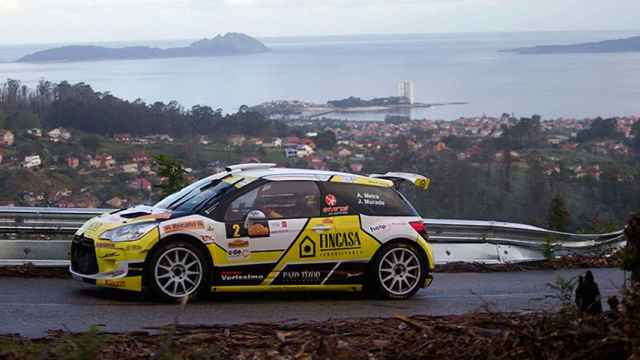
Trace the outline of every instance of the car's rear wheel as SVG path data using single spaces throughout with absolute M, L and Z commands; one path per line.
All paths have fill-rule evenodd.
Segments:
M 183 298 L 201 293 L 206 288 L 209 271 L 206 258 L 202 253 L 201 249 L 188 242 L 182 241 L 175 241 L 160 246 L 157 250 L 153 252 L 145 270 L 148 287 L 154 297 L 166 301 L 177 301 Z
M 411 297 L 418 291 L 426 276 L 426 270 L 420 255 L 413 246 L 405 243 L 395 243 L 384 247 L 376 256 L 373 262 L 370 275 L 373 289 L 375 292 L 385 298 L 392 299 L 406 299 Z

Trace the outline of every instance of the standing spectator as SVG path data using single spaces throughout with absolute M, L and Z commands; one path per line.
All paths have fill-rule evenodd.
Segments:
M 599 288 L 595 281 L 591 271 L 587 271 L 584 277 L 585 278 L 579 277 L 578 281 L 578 285 L 576 289 L 576 304 L 580 313 L 584 313 L 594 315 L 602 313 L 602 306 Z

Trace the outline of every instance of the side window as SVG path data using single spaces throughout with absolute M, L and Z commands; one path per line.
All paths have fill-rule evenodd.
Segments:
M 319 201 L 320 193 L 316 183 L 309 181 L 277 181 L 275 182 L 270 182 L 240 196 L 231 202 L 225 214 L 225 221 L 230 222 L 234 222 L 243 220 L 247 213 L 252 210 L 259 210 L 265 213 L 268 219 L 319 217 Z
M 321 216 L 353 215 L 359 213 L 357 208 L 353 205 L 355 204 L 353 194 L 354 188 L 348 184 L 344 184 L 324 182 L 322 185 L 323 191 L 321 205 Z
M 325 198 L 330 198 L 335 197 L 338 205 L 345 205 L 349 207 L 346 213 L 353 214 L 361 214 L 375 216 L 413 216 L 417 215 L 415 211 L 394 189 L 375 186 L 370 186 L 353 184 L 335 183 L 324 183 Z M 323 215 L 334 215 L 334 209 L 323 207 Z
M 258 193 L 259 187 L 240 196 L 233 200 L 227 209 L 225 216 L 225 221 L 230 222 L 234 222 L 243 220 L 247 213 L 254 209 L 255 209 L 254 205 Z

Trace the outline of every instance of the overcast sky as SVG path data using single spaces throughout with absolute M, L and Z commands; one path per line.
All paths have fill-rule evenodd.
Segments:
M 633 30 L 639 28 L 640 0 L 635 0 L 0 0 L 0 43 L 45 43 L 138 40 L 193 39 L 231 31 L 243 32 L 256 36 L 331 35 L 379 33 L 482 32 L 505 31 L 603 30 Z

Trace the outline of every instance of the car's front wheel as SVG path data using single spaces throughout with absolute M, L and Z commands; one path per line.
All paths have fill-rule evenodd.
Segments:
M 377 294 L 389 299 L 406 299 L 411 297 L 418 291 L 426 276 L 426 270 L 420 255 L 413 246 L 403 243 L 396 243 L 385 246 L 376 256 L 373 262 L 370 275 L 373 289 Z
M 208 282 L 208 269 L 206 258 L 200 249 L 189 242 L 181 241 L 174 241 L 163 245 L 151 254 L 151 258 L 146 267 L 145 274 L 148 288 L 153 296 L 162 300 L 169 301 L 176 301 L 188 296 L 199 294 L 206 286 Z

